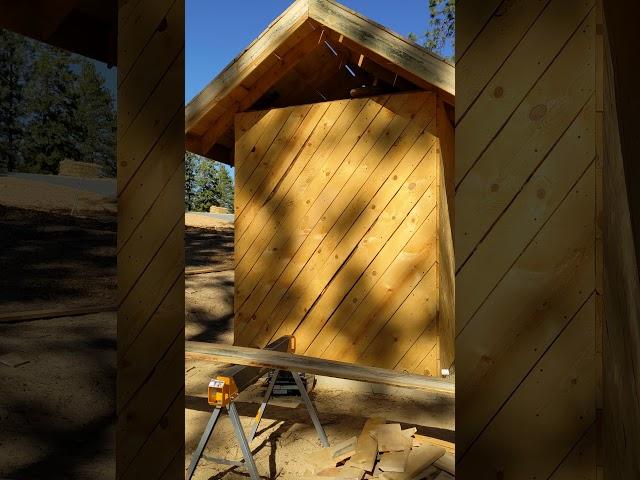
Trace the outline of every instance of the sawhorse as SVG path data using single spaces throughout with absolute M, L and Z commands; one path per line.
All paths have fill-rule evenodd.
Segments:
M 274 370 L 266 392 L 252 425 L 249 435 L 245 436 L 235 404 L 235 400 L 239 393 L 233 384 L 233 379 L 228 377 L 220 377 L 209 384 L 209 403 L 215 406 L 204 432 L 193 454 L 186 476 L 186 480 L 191 480 L 200 459 L 204 458 L 212 462 L 236 466 L 245 466 L 249 473 L 251 480 L 259 480 L 260 478 L 249 444 L 255 436 L 280 371 Z M 203 453 L 221 413 L 222 408 L 226 408 L 234 430 L 235 435 L 243 455 L 243 461 L 236 461 L 220 458 L 205 456 Z M 299 372 L 291 372 L 302 399 L 305 404 L 323 447 L 328 447 L 329 443 L 314 406 L 303 383 Z

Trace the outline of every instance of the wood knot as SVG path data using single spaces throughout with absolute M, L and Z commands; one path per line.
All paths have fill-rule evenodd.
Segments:
M 496 98 L 500 98 L 503 96 L 504 92 L 504 91 L 503 87 L 499 86 L 494 89 L 494 97 Z
M 538 121 L 544 117 L 547 112 L 547 107 L 543 104 L 539 104 L 532 108 L 529 115 L 530 119 L 534 121 Z

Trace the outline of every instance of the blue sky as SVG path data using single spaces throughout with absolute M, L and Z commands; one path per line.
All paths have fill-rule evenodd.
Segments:
M 293 0 L 186 0 L 186 43 L 185 102 L 189 101 L 207 84 L 239 53 L 291 4 Z M 401 1 L 383 0 L 341 0 L 340 3 L 363 14 L 402 35 L 407 35 L 412 32 L 421 35 L 428 26 L 428 0 L 405 0 Z

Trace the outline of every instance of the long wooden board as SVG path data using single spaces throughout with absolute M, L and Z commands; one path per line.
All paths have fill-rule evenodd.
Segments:
M 278 352 L 252 348 L 201 342 L 187 341 L 185 345 L 186 355 L 191 358 L 217 362 L 271 368 L 299 372 L 303 372 L 332 377 L 393 386 L 409 388 L 450 395 L 455 393 L 455 384 L 448 380 L 433 378 L 390 370 L 329 360 L 289 353 Z

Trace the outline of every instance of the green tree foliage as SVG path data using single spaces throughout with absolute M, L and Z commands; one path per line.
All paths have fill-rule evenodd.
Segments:
M 25 41 L 18 35 L 12 32 L 0 29 L 0 106 L 0 166 L 0 171 L 13 171 L 20 161 L 20 149 L 24 125 L 24 113 L 23 109 L 24 91 L 27 73 L 31 67 L 30 61 L 32 57 L 32 48 L 30 43 Z
M 70 53 L 43 48 L 38 52 L 33 71 L 25 88 L 25 108 L 28 124 L 22 141 L 22 151 L 26 171 L 57 173 L 59 162 L 65 159 L 77 159 L 79 155 L 78 145 L 79 135 L 75 122 L 75 113 L 78 103 L 77 93 L 74 87 L 75 76 L 71 68 Z
M 198 160 L 198 156 L 190 152 L 185 152 L 185 163 L 184 167 L 185 173 L 185 210 L 190 211 L 195 210 L 195 194 L 196 180 Z
M 115 176 L 116 170 L 116 146 L 115 142 L 116 126 L 113 100 L 106 88 L 104 78 L 98 74 L 93 63 L 83 60 L 80 65 L 76 89 L 77 103 L 74 122 L 79 135 L 78 151 L 80 160 L 102 165 L 106 173 Z
M 37 173 L 58 173 L 60 160 L 68 159 L 101 164 L 106 174 L 115 175 L 116 163 L 116 130 L 114 101 L 95 65 L 82 57 L 35 41 L 23 36 L 0 29 L 0 142 L 0 170 L 19 170 Z
M 226 166 L 220 163 L 201 157 L 186 151 L 185 158 L 185 210 L 208 212 L 211 206 L 217 206 L 224 207 L 232 211 L 234 190 L 233 180 Z
M 233 182 L 227 168 L 223 165 L 219 163 L 218 174 L 218 190 L 219 206 L 226 207 L 229 211 L 233 211 L 234 196 L 234 189 Z
M 428 28 L 423 36 L 419 37 L 415 34 L 409 34 L 409 38 L 414 41 L 420 41 L 428 49 L 441 56 L 446 56 L 445 52 L 450 45 L 452 51 L 455 51 L 455 0 L 428 0 L 429 20 Z

